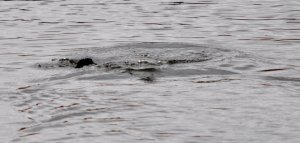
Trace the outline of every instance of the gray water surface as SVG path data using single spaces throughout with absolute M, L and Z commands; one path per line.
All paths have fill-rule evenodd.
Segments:
M 237 0 L 188 0 L 182 1 L 160 0 L 84 0 L 8 0 L 0 2 L 0 127 L 0 142 L 33 143 L 57 143 L 116 142 L 138 143 L 142 142 L 195 143 L 205 142 L 214 143 L 224 142 L 229 143 L 254 142 L 300 143 L 300 106 L 299 102 L 300 88 L 300 0 L 253 0 L 249 1 Z M 144 60 L 154 62 L 171 60 L 198 59 L 202 62 L 193 62 L 174 64 L 163 63 L 154 66 L 157 72 L 136 72 L 130 75 L 121 69 L 107 70 L 94 65 L 76 69 L 72 67 L 57 67 L 54 59 L 67 58 L 86 58 L 91 57 L 100 65 L 108 62 L 121 63 L 126 61 L 137 62 Z M 156 79 L 152 82 L 140 80 L 145 76 L 152 76 Z M 51 68 L 39 68 L 37 65 L 52 65 Z

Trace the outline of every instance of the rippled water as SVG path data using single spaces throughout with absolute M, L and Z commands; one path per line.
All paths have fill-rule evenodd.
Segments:
M 296 143 L 300 141 L 300 106 L 299 102 L 300 90 L 300 0 L 253 0 L 249 1 L 237 0 L 205 0 L 187 1 L 156 0 L 152 1 L 130 0 L 67 0 L 0 0 L 0 93 L 1 97 L 0 102 L 0 142 L 28 142 L 32 143 L 57 142 L 152 142 L 198 142 L 261 142 Z M 163 63 L 155 66 L 156 72 L 137 72 L 133 74 L 126 73 L 123 69 L 107 70 L 94 65 L 79 69 L 56 66 L 55 59 L 66 58 L 83 58 L 91 57 L 100 65 L 107 62 L 121 63 L 126 61 L 135 62 L 142 60 L 154 62 L 174 60 L 206 59 L 200 62 L 190 62 L 174 64 Z M 145 75 L 156 77 L 152 83 L 141 80 Z M 50 68 L 40 68 L 36 65 L 55 65 Z M 143 57 L 136 55 L 148 55 Z

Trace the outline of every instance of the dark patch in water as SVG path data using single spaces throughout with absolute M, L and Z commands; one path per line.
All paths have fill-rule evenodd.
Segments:
M 150 83 L 154 81 L 154 77 L 152 76 L 146 76 L 148 77 L 143 77 L 139 79 L 142 80 L 146 82 L 150 82 Z
M 104 72 L 113 71 L 117 71 L 123 73 L 127 73 L 147 82 L 153 82 L 158 75 L 159 77 L 172 75 L 176 75 L 180 76 L 185 75 L 206 74 L 204 73 L 213 74 L 234 74 L 233 72 L 215 69 L 209 69 L 205 68 L 201 69 L 189 69 L 181 68 L 177 69 L 177 67 L 183 67 L 188 64 L 205 62 L 211 60 L 215 60 L 218 58 L 223 58 L 225 53 L 232 52 L 227 50 L 207 47 L 202 45 L 181 43 L 150 42 L 126 44 L 111 47 L 105 47 L 89 49 L 89 51 L 80 53 L 74 58 L 67 58 L 53 59 L 51 63 L 37 64 L 37 67 L 47 69 L 63 67 L 76 68 L 83 68 L 87 66 L 93 66 L 99 69 L 103 69 Z M 66 76 L 56 77 L 58 78 L 72 77 L 79 74 L 71 74 Z M 106 79 L 106 77 L 100 76 L 92 76 L 98 79 Z M 89 79 L 89 77 L 83 77 L 82 79 Z M 121 75 L 114 75 L 119 77 Z
M 136 69 L 132 68 L 128 68 L 124 69 L 127 71 L 125 72 L 131 73 L 136 71 L 137 72 L 154 72 L 158 71 L 158 69 L 151 67 L 147 68 L 142 68 Z
M 81 68 L 85 66 L 94 65 L 95 64 L 94 61 L 90 58 L 83 58 L 85 59 L 81 59 L 76 63 L 76 67 L 74 68 Z
M 275 71 L 288 70 L 290 68 L 274 68 L 276 69 L 271 69 L 261 70 L 258 72 L 268 72 Z
M 188 2 L 178 1 L 176 2 L 162 2 L 163 5 L 181 5 L 185 4 L 192 5 L 204 5 L 213 4 L 217 4 L 209 1 L 197 2 Z
M 26 127 L 23 127 L 18 130 L 19 131 L 21 131 L 26 129 Z
M 204 59 L 195 59 L 191 60 L 168 60 L 167 63 L 171 65 L 173 64 L 184 63 L 189 63 L 202 62 L 207 61 Z
M 225 81 L 238 80 L 236 79 L 219 79 L 217 80 L 207 80 L 195 81 L 192 82 L 196 83 L 212 83 Z
M 27 86 L 23 87 L 19 87 L 18 89 L 20 90 L 30 88 L 32 86 Z
M 107 63 L 103 64 L 102 66 L 100 65 L 98 66 L 99 68 L 103 67 L 107 69 L 107 70 L 111 70 L 118 69 L 122 68 L 122 66 L 115 63 Z

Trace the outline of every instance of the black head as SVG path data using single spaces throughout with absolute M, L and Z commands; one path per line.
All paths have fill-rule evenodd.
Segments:
M 82 68 L 82 67 L 95 64 L 91 58 L 83 58 L 85 59 L 80 59 L 77 63 L 76 67 L 74 68 Z

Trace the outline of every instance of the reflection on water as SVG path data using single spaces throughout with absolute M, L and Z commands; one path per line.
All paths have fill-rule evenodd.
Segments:
M 299 142 L 300 124 L 299 85 L 300 2 L 296 0 L 285 1 L 275 0 L 250 1 L 234 0 L 159 1 L 115 0 L 111 1 L 89 0 L 84 1 L 74 0 L 0 0 L 0 79 L 0 93 L 1 97 L 0 124 L 7 132 L 0 131 L 0 142 L 152 142 L 295 142 Z M 70 58 L 83 58 L 91 56 L 98 66 L 88 66 L 78 69 L 70 67 L 54 68 L 37 68 L 35 64 L 56 65 L 51 59 Z M 109 63 L 121 65 L 121 69 L 109 70 L 97 67 Z M 130 63 L 149 62 L 141 66 L 124 66 L 126 61 Z M 152 72 L 140 70 L 142 68 L 155 68 Z M 201 62 L 186 62 L 194 59 L 202 59 Z M 127 68 L 131 68 L 131 72 L 124 72 Z M 157 63 L 150 67 L 148 63 Z M 176 62 L 172 65 L 167 61 Z M 154 82 L 146 82 L 150 79 Z

